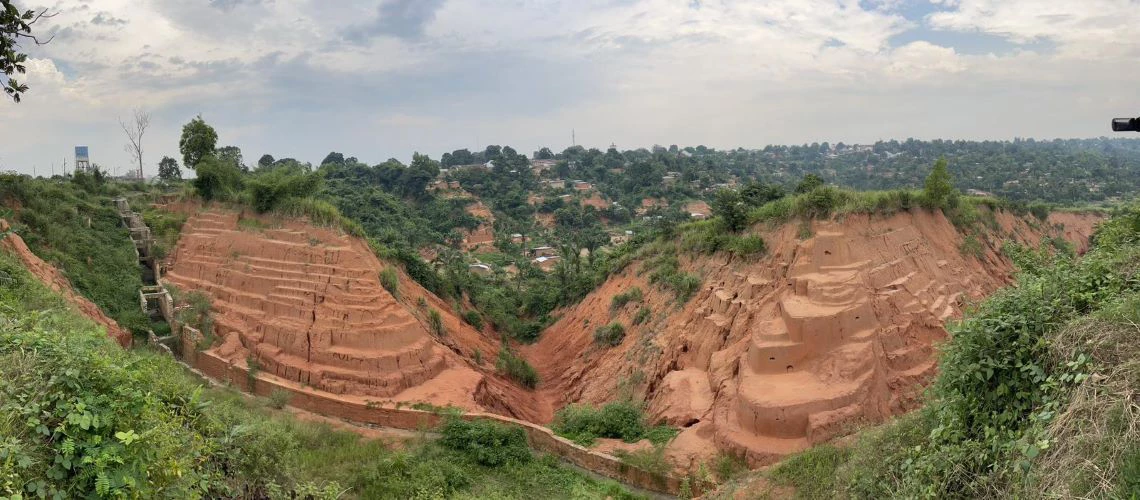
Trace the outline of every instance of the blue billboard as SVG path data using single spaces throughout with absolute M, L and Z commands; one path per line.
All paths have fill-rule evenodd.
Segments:
M 77 162 L 84 162 L 89 161 L 89 155 L 88 146 L 75 146 L 75 156 Z

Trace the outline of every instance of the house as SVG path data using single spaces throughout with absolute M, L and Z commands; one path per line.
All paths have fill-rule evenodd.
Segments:
M 532 263 L 538 267 L 545 272 L 549 272 L 553 270 L 557 264 L 559 257 L 557 256 L 544 256 L 542 257 L 538 257 L 532 260 Z
M 519 233 L 513 233 L 511 236 L 512 243 L 517 244 L 524 244 L 524 236 Z M 529 236 L 525 238 L 525 242 L 529 242 L 533 239 Z
M 557 164 L 557 160 L 549 159 L 537 159 L 529 161 L 533 172 L 537 175 L 539 175 L 554 168 Z
M 616 245 L 628 242 L 632 239 L 634 233 L 630 230 L 627 230 L 621 233 L 610 233 L 610 240 L 611 244 Z
M 556 256 L 557 252 L 556 249 L 550 246 L 541 246 L 530 249 L 530 255 L 537 257 L 547 257 Z
M 485 264 L 479 263 L 475 263 L 473 264 L 469 264 L 469 271 L 475 274 L 480 275 L 489 275 L 492 271 L 491 267 Z
M 663 184 L 667 186 L 671 186 L 675 184 L 677 180 L 677 177 L 672 175 L 666 175 L 662 177 L 662 180 Z
M 586 191 L 591 189 L 594 187 L 589 182 L 578 180 L 573 181 L 574 189 L 578 191 Z
M 564 189 L 566 186 L 566 181 L 562 179 L 555 179 L 551 180 L 545 180 L 541 183 L 546 187 L 553 189 Z
M 690 217 L 695 220 L 704 220 L 708 219 L 709 215 L 707 214 L 702 213 L 698 212 L 690 212 Z

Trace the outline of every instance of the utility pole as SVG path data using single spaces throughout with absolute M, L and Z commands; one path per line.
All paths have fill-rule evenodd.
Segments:
M 576 146 L 576 132 L 572 127 L 572 146 Z

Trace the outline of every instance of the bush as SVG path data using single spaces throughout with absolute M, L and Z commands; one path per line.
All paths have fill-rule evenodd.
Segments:
M 596 344 L 613 347 L 621 344 L 625 334 L 624 327 L 619 323 L 616 322 L 596 328 L 593 339 Z
M 632 325 L 639 325 L 646 322 L 650 317 L 652 313 L 650 309 L 646 307 L 641 307 L 637 312 L 634 317 L 632 321 Z
M 261 213 L 271 211 L 290 198 L 305 198 L 310 196 L 318 190 L 322 179 L 318 174 L 296 169 L 281 167 L 250 176 L 245 181 L 246 188 L 250 195 L 254 209 Z
M 438 310 L 431 308 L 428 312 L 428 320 L 430 329 L 433 334 L 437 336 L 444 336 L 446 333 L 441 314 Z
M 236 166 L 229 162 L 224 162 L 211 155 L 206 155 L 198 164 L 195 169 L 196 177 L 192 182 L 198 193 L 205 201 L 220 200 L 233 200 L 241 189 L 242 179 L 241 173 Z
M 496 364 L 496 368 L 507 376 L 529 389 L 534 389 L 540 381 L 537 373 L 529 363 L 504 345 L 501 347 Z
M 484 322 L 482 317 L 477 310 L 467 310 L 463 315 L 464 321 L 466 322 L 477 330 L 483 330 Z
M 676 430 L 665 426 L 652 427 L 646 424 L 642 408 L 630 402 L 611 402 L 600 408 L 585 404 L 570 404 L 557 411 L 551 428 L 555 433 L 585 446 L 589 446 L 598 438 L 619 439 L 631 443 L 644 439 L 649 439 L 656 444 L 666 443 L 676 435 Z
M 758 235 L 745 235 L 735 237 L 731 239 L 728 245 L 728 250 L 732 253 L 737 256 L 748 258 L 753 258 L 761 256 L 766 252 L 766 245 L 764 239 Z
M 641 301 L 643 298 L 643 293 L 641 289 L 635 286 L 624 292 L 613 296 L 610 307 L 611 311 L 615 311 L 623 307 L 630 302 Z
M 269 395 L 269 405 L 275 409 L 283 409 L 288 404 L 291 399 L 292 395 L 290 391 L 278 388 L 274 388 Z
M 468 421 L 457 417 L 448 417 L 440 430 L 442 435 L 440 442 L 444 447 L 460 452 L 478 464 L 489 467 L 495 467 L 528 462 L 533 458 L 527 444 L 525 432 L 521 427 L 501 424 L 488 420 L 480 419 Z
M 399 289 L 399 282 L 398 275 L 392 266 L 387 266 L 379 273 L 379 279 L 382 286 L 395 298 L 399 300 L 400 296 Z

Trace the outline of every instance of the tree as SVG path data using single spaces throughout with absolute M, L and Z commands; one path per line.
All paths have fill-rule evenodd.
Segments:
M 554 155 L 552 151 L 547 147 L 543 147 L 534 153 L 535 159 L 539 159 L 543 160 L 554 159 Z
M 729 189 L 720 189 L 716 193 L 711 207 L 714 215 L 719 217 L 727 230 L 735 233 L 741 231 L 747 223 L 747 217 L 739 194 L 737 191 Z
M 199 114 L 183 127 L 179 144 L 180 151 L 183 156 L 183 163 L 187 168 L 196 169 L 199 162 L 205 157 L 214 153 L 217 140 L 217 134 L 213 127 L 205 123 Z
M 0 70 L 5 76 L 5 81 L 0 83 L 0 87 L 18 104 L 21 99 L 21 95 L 28 90 L 28 86 L 20 83 L 11 76 L 15 74 L 23 74 L 27 71 L 24 63 L 27 58 L 27 53 L 17 52 L 21 39 L 30 39 L 38 45 L 42 45 L 50 42 L 51 38 L 42 42 L 32 33 L 32 26 L 42 18 L 55 16 L 47 13 L 46 9 L 38 11 L 28 10 L 22 12 L 13 4 L 12 0 L 0 0 Z
M 259 168 L 263 168 L 272 165 L 275 161 L 274 157 L 269 154 L 264 154 L 258 161 Z
M 948 208 L 956 201 L 957 195 L 953 186 L 952 179 L 948 171 L 948 165 L 947 160 L 943 157 L 936 161 L 934 166 L 931 172 L 925 180 L 924 189 L 924 194 L 925 200 L 930 208 Z
M 204 200 L 209 201 L 216 199 L 226 198 L 240 188 L 241 178 L 241 172 L 232 164 L 218 159 L 212 154 L 207 154 L 200 159 L 196 170 L 197 174 L 193 183 L 198 192 Z
M 751 206 L 757 207 L 778 199 L 783 197 L 785 193 L 783 188 L 777 185 L 766 184 L 755 181 L 750 181 L 741 189 L 740 193 L 743 202 Z
M 330 152 L 324 159 L 321 163 L 321 165 L 329 164 L 344 165 L 346 161 L 344 155 L 338 152 Z
M 216 150 L 215 155 L 220 160 L 230 163 L 240 170 L 244 173 L 247 173 L 249 169 L 243 162 L 243 156 L 240 148 L 233 146 L 225 146 Z
M 149 113 L 141 109 L 135 108 L 133 112 L 132 122 L 128 124 L 119 117 L 119 123 L 126 134 L 129 142 L 124 147 L 125 151 L 130 154 L 138 165 L 138 178 L 143 180 L 143 149 L 142 140 L 145 132 L 149 125 L 150 119 Z
M 172 181 L 181 180 L 182 176 L 177 160 L 168 156 L 164 156 L 158 165 L 158 177 L 164 181 Z
M 814 174 L 807 174 L 796 187 L 794 191 L 797 194 L 803 194 L 811 191 L 823 185 L 824 183 L 823 179 Z

